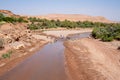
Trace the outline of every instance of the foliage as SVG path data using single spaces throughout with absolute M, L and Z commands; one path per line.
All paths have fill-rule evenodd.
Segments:
M 3 57 L 1 58 L 7 59 L 5 58 L 10 58 L 13 52 L 14 51 L 9 51 L 1 56 Z
M 120 26 L 120 24 L 114 23 L 105 23 L 97 22 L 83 21 L 84 22 L 78 21 L 77 22 L 66 20 L 62 21 L 58 20 L 52 20 L 42 19 L 34 17 L 31 17 L 27 19 L 32 23 L 29 25 L 29 28 L 31 28 L 31 25 L 33 30 L 34 29 L 32 25 L 35 24 L 34 25 L 34 27 L 38 27 L 37 26 L 40 28 L 34 28 L 37 29 L 41 29 L 46 28 L 44 29 L 49 28 L 55 28 L 59 27 L 68 28 L 90 28 L 94 27 L 92 28 L 97 27 L 109 27 L 113 26 L 111 27 Z M 116 37 L 119 38 L 119 37 L 120 36 Z
M 5 18 L 5 17 L 1 12 L 0 15 L 0 22 L 4 20 L 2 19 Z
M 120 40 L 120 27 L 117 23 L 116 27 L 114 24 L 114 26 L 100 27 L 95 27 L 93 31 L 92 30 L 92 35 L 94 38 L 98 38 L 102 40 L 103 41 L 111 41 L 115 39 L 118 40 Z
M 17 18 L 15 17 L 8 17 L 4 16 L 1 12 L 0 15 L 0 22 L 4 21 L 5 22 L 12 23 L 17 22 L 21 23 L 22 22 L 27 22 L 27 20 L 26 20 L 22 17 Z

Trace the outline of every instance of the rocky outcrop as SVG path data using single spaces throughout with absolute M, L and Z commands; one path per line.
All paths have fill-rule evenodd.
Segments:
M 66 70 L 69 75 L 71 79 L 72 80 L 120 80 L 120 75 L 119 77 L 120 71 L 120 53 L 119 51 L 114 49 L 109 46 L 108 46 L 101 42 L 91 39 L 86 38 L 84 39 L 78 40 L 65 42 L 65 50 L 66 66 Z

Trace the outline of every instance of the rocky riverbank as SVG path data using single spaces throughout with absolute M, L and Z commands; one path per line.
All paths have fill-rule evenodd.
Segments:
M 19 63 L 25 59 L 29 56 L 36 52 L 36 51 L 40 50 L 40 48 L 53 39 L 54 41 L 54 37 L 50 38 L 52 37 L 45 34 L 41 32 L 43 31 L 37 30 L 39 31 L 32 31 L 28 30 L 26 26 L 28 24 L 22 24 L 24 23 L 18 24 L 13 24 L 7 23 L 0 26 L 0 35 L 1 43 L 5 44 L 3 46 L 4 48 L 0 50 L 0 75 L 14 67 L 15 67 L 15 65 Z

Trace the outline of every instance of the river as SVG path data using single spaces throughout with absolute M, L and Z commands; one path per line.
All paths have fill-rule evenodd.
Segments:
M 11 70 L 7 72 L 2 76 L 1 75 L 0 80 L 69 80 L 67 76 L 65 71 L 65 67 L 64 62 L 65 64 L 64 51 L 64 47 L 63 43 L 65 39 L 61 39 L 57 40 L 57 41 L 53 43 L 49 43 L 42 48 L 42 49 L 32 56 L 28 58 L 22 62 L 14 68 Z M 69 40 L 79 39 L 82 38 L 87 37 L 91 34 L 88 32 L 87 33 L 77 34 L 73 36 L 71 36 Z

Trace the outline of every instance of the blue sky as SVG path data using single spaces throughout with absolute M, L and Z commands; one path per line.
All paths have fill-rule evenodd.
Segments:
M 120 21 L 120 0 L 1 0 L 0 3 L 0 9 L 10 10 L 15 13 L 18 14 L 31 15 L 35 15 L 48 14 L 55 13 L 72 14 L 85 14 L 95 16 L 103 16 L 111 20 Z

